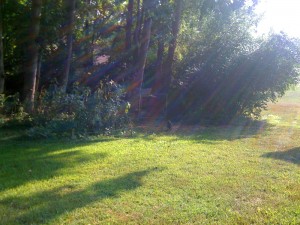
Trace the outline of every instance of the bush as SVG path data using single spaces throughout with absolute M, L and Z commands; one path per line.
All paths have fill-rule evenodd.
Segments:
M 282 34 L 269 36 L 269 39 L 262 43 L 251 51 L 239 51 L 235 52 L 233 47 L 226 41 L 218 43 L 207 52 L 194 52 L 195 58 L 187 68 L 184 77 L 184 85 L 173 93 L 176 104 L 171 105 L 169 111 L 172 117 L 179 115 L 183 115 L 184 119 L 192 123 L 205 121 L 216 124 L 226 124 L 238 117 L 243 117 L 258 118 L 262 110 L 266 109 L 268 102 L 275 102 L 278 98 L 283 96 L 286 90 L 297 83 L 299 79 L 300 49 L 296 42 Z M 209 57 L 212 52 L 218 52 L 218 57 Z M 206 61 L 200 60 L 195 59 L 207 59 Z M 239 45 L 243 46 L 243 42 Z
M 17 94 L 5 96 L 4 94 L 0 94 L 0 125 L 8 126 L 25 125 L 30 125 L 30 118 L 26 112 L 24 110 L 19 98 L 19 93 L 15 93 Z
M 120 130 L 125 129 L 129 122 L 128 105 L 123 99 L 124 92 L 121 87 L 112 81 L 108 82 L 102 82 L 97 90 L 93 91 L 86 87 L 75 85 L 70 93 L 63 93 L 59 91 L 43 91 L 39 96 L 36 103 L 36 109 L 33 118 L 33 127 L 26 133 L 32 137 L 55 137 L 59 136 L 78 137 L 86 136 L 92 134 L 111 134 Z

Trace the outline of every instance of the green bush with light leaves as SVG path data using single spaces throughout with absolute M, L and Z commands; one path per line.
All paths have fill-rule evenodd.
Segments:
M 86 87 L 75 85 L 70 93 L 63 93 L 55 89 L 52 91 L 43 91 L 38 98 L 35 114 L 33 116 L 33 127 L 28 130 L 27 134 L 32 137 L 42 138 L 57 137 L 73 137 L 71 138 L 84 137 L 90 135 L 104 134 L 108 135 L 125 130 L 129 122 L 128 108 L 131 106 L 124 100 L 124 93 L 121 87 L 111 80 L 110 82 L 101 82 L 97 89 L 93 91 Z

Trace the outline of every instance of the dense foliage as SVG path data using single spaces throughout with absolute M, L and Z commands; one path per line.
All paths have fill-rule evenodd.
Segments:
M 255 34 L 255 27 L 259 20 L 254 10 L 258 1 L 238 0 L 213 1 L 207 0 L 123 0 L 119 1 L 81 0 L 57 0 L 53 1 L 31 0 L 5 0 L 0 2 L 0 37 L 0 94 L 4 94 L 1 101 L 2 114 L 9 115 L 20 114 L 33 122 L 34 127 L 30 132 L 41 131 L 46 125 L 60 132 L 86 133 L 105 130 L 122 123 L 117 121 L 120 107 L 127 104 L 131 105 L 131 116 L 164 117 L 186 121 L 214 123 L 226 123 L 238 116 L 257 117 L 268 101 L 274 101 L 283 94 L 290 86 L 298 82 L 299 52 L 299 41 L 291 39 L 284 34 L 271 34 L 262 38 Z M 114 85 L 122 85 L 124 93 L 110 90 L 113 97 L 107 98 L 104 93 L 111 88 L 107 83 L 110 79 Z M 9 109 L 9 101 L 16 105 Z M 17 100 L 7 96 L 20 96 Z M 54 93 L 53 86 L 57 89 Z
M 195 59 L 192 59 L 186 68 L 188 72 L 183 77 L 183 85 L 176 90 L 180 97 L 180 103 L 176 103 L 174 112 L 184 118 L 185 120 L 194 122 L 200 120 L 208 122 L 223 123 L 227 123 L 238 116 L 259 117 L 262 110 L 266 108 L 268 102 L 273 102 L 284 95 L 285 91 L 292 85 L 299 81 L 299 68 L 295 66 L 299 63 L 300 51 L 290 39 L 284 35 L 272 35 L 268 40 L 255 45 L 257 47 L 250 49 L 240 50 L 233 52 L 234 46 L 241 43 L 219 40 L 215 44 L 217 46 L 217 52 L 210 50 L 205 51 L 193 52 Z M 241 46 L 236 46 L 239 48 L 246 46 L 246 42 Z
M 29 130 L 28 135 L 36 137 L 39 136 L 43 137 L 58 136 L 62 135 L 75 137 L 78 136 L 86 136 L 90 134 L 109 134 L 118 132 L 119 133 L 127 131 L 123 129 L 129 125 L 128 111 L 130 107 L 127 102 L 122 101 L 122 97 L 124 93 L 122 89 L 118 85 L 111 81 L 106 83 L 101 83 L 100 87 L 93 92 L 88 88 L 83 88 L 75 85 L 70 93 L 63 93 L 59 90 L 45 91 L 39 96 L 35 112 L 32 120 L 34 127 Z

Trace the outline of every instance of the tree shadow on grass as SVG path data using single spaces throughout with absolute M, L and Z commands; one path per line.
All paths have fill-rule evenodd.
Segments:
M 262 157 L 267 158 L 272 158 L 278 160 L 287 161 L 285 162 L 293 163 L 297 165 L 300 165 L 300 147 L 295 148 L 291 149 L 290 149 L 286 151 L 282 151 L 270 152 L 262 155 Z
M 80 164 L 96 160 L 102 160 L 108 154 L 100 150 L 87 154 L 85 152 L 80 150 L 80 147 L 91 145 L 101 142 L 116 141 L 116 139 L 105 138 L 101 138 L 91 141 L 50 140 L 30 140 L 20 134 L 23 132 L 5 131 L 1 130 L 0 133 L 0 192 L 26 184 L 28 182 L 36 180 L 45 180 L 53 177 L 59 175 L 61 169 L 77 167 Z M 5 132 L 9 134 L 8 136 L 1 136 Z
M 225 140 L 230 141 L 238 139 L 248 138 L 262 133 L 271 129 L 274 125 L 270 124 L 265 120 L 258 121 L 248 120 L 240 121 L 228 125 L 218 126 L 209 126 L 193 125 L 175 124 L 171 131 L 156 132 L 148 131 L 148 132 L 138 136 L 139 138 L 144 140 L 151 141 L 155 140 L 160 135 L 170 136 L 176 140 L 188 140 L 192 142 L 210 144 L 217 144 L 217 141 L 221 141 Z
M 194 138 L 195 141 L 199 140 L 214 141 L 219 141 L 228 140 L 228 141 L 247 138 L 257 135 L 258 135 L 270 129 L 273 125 L 264 120 L 260 121 L 244 120 L 246 121 L 243 121 L 237 122 L 222 126 L 216 126 L 206 127 L 206 129 L 202 129 L 202 131 L 199 135 L 195 135 Z M 191 135 L 193 135 L 192 132 Z
M 15 215 L 11 215 L 6 219 L 6 223 L 17 224 L 40 224 L 49 222 L 54 219 L 67 212 L 70 212 L 74 210 L 105 199 L 119 197 L 123 192 L 135 190 L 142 185 L 142 178 L 149 174 L 151 172 L 161 170 L 160 168 L 153 168 L 145 170 L 129 173 L 122 176 L 98 182 L 93 184 L 82 190 L 78 190 L 75 186 L 69 185 L 58 188 L 48 191 L 41 192 L 27 197 L 10 197 L 0 201 L 0 206 L 2 205 L 6 208 L 11 208 L 9 210 L 17 213 Z

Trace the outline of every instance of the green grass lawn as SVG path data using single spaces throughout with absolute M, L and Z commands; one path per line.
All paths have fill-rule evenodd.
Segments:
M 88 141 L 28 140 L 22 136 L 22 129 L 16 130 L 4 129 L 0 130 L 0 224 L 159 224 L 300 224 L 300 89 L 290 93 L 276 105 L 270 105 L 269 109 L 262 117 L 263 121 L 254 125 L 201 128 L 190 127 L 171 133 L 141 134 L 131 138 L 120 138 L 102 137 Z

